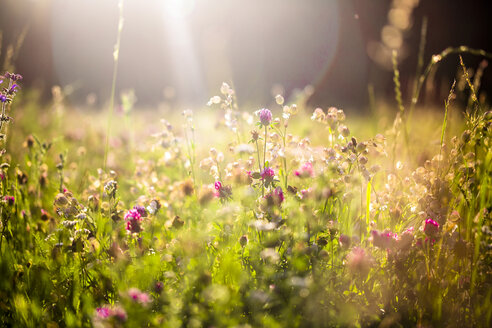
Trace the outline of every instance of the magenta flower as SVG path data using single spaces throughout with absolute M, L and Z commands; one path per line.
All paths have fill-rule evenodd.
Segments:
M 221 182 L 220 181 L 216 181 L 214 185 L 216 190 L 215 196 L 221 199 L 222 200 L 226 200 L 232 197 L 232 191 L 231 186 L 223 186 Z
M 432 236 L 438 233 L 439 229 L 439 223 L 438 223 L 430 218 L 425 220 L 425 224 L 424 229 L 425 234 L 429 236 Z
M 271 181 L 269 182 L 273 181 L 273 179 L 275 175 L 275 171 L 269 167 L 266 167 L 261 173 L 261 178 L 262 180 Z
M 124 218 L 126 222 L 126 230 L 130 231 L 132 233 L 137 233 L 141 231 L 141 227 L 140 224 L 142 220 L 142 217 L 138 210 L 134 209 L 130 209 L 125 215 Z
M 141 215 L 138 210 L 134 209 L 131 209 L 125 214 L 124 219 L 127 220 L 134 220 L 141 221 Z
M 13 204 L 14 206 L 15 198 L 16 197 L 7 195 L 5 196 L 4 197 L 4 201 L 8 203 L 8 205 L 12 206 Z
M 272 113 L 269 109 L 263 108 L 257 112 L 257 114 L 260 120 L 260 123 L 265 127 L 270 125 L 272 120 Z
M 135 205 L 133 208 L 133 210 L 135 210 L 139 213 L 141 217 L 147 217 L 147 213 L 145 207 L 139 205 Z
M 267 200 L 267 204 L 270 206 L 271 206 L 275 205 L 280 206 L 284 200 L 284 196 L 283 191 L 281 187 L 277 187 L 271 192 L 264 196 L 266 197 L 263 197 Z
M 383 231 L 385 232 L 380 232 L 376 230 L 372 230 L 371 233 L 371 237 L 373 245 L 380 248 L 385 249 L 389 249 L 393 248 L 396 244 L 398 240 L 398 235 L 388 230 Z
M 314 171 L 313 166 L 311 162 L 305 162 L 300 168 L 294 172 L 295 175 L 301 178 L 313 177 L 314 175 Z
M 130 288 L 128 291 L 128 296 L 135 302 L 145 305 L 151 302 L 150 296 L 147 293 L 143 292 L 136 288 Z
M 97 316 L 103 319 L 104 319 L 108 318 L 111 314 L 111 310 L 109 308 L 105 307 L 97 307 L 96 310 Z

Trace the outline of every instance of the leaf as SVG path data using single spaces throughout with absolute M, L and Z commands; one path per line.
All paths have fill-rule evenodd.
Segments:
M 253 172 L 251 175 L 253 179 L 259 179 L 261 178 L 261 174 L 258 172 Z

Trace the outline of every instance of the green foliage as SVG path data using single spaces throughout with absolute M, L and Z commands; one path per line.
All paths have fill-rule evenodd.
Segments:
M 16 109 L 16 124 L 5 154 L 1 156 L 0 322 L 1 326 L 100 327 L 163 327 L 296 326 L 311 327 L 391 325 L 398 326 L 490 326 L 492 314 L 490 277 L 492 232 L 491 228 L 492 190 L 491 111 L 484 112 L 485 103 L 467 111 L 462 122 L 451 113 L 451 94 L 445 104 L 444 124 L 422 112 L 430 125 L 424 130 L 409 129 L 408 143 L 427 140 L 418 150 L 397 142 L 397 131 L 372 135 L 370 121 L 364 120 L 365 129 L 352 129 L 370 137 L 356 139 L 346 125 L 344 112 L 335 108 L 315 109 L 310 121 L 291 104 L 276 111 L 271 125 L 262 125 L 260 133 L 255 131 L 256 116 L 240 112 L 227 84 L 209 103 L 223 113 L 213 134 L 201 122 L 209 122 L 214 115 L 207 108 L 196 118 L 192 111 L 185 111 L 183 132 L 163 120 L 160 132 L 149 136 L 143 126 L 132 133 L 134 142 L 128 142 L 128 131 L 114 132 L 115 140 L 109 154 L 97 129 L 70 126 L 81 121 L 77 115 L 60 110 L 57 117 L 45 116 L 27 96 Z M 108 170 L 97 169 L 106 156 Z M 138 112 L 124 113 L 133 117 L 137 128 Z M 44 122 L 43 129 L 32 122 Z

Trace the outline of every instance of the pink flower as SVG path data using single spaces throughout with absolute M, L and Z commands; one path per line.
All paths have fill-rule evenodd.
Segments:
M 223 186 L 221 182 L 220 181 L 216 181 L 214 185 L 217 191 L 215 194 L 215 196 L 222 199 L 222 200 L 226 200 L 232 197 L 232 190 L 231 186 Z
M 131 209 L 125 214 L 124 219 L 127 220 L 134 220 L 141 221 L 141 215 L 138 210 L 134 209 Z
M 136 288 L 130 288 L 128 291 L 128 296 L 135 302 L 145 305 L 151 302 L 150 296 L 147 293 L 143 292 Z
M 425 224 L 424 229 L 425 234 L 429 236 L 432 236 L 438 233 L 439 231 L 439 223 L 438 223 L 430 218 L 425 220 Z
M 257 114 L 260 120 L 260 123 L 265 127 L 270 125 L 272 120 L 272 114 L 270 110 L 265 108 L 258 110 Z
M 14 206 L 15 198 L 16 197 L 7 195 L 5 196 L 4 197 L 4 201 L 8 203 L 8 205 L 12 206 L 13 204 Z
M 401 249 L 407 249 L 412 243 L 414 239 L 414 234 L 413 236 L 414 229 L 415 228 L 411 227 L 407 229 L 401 234 L 400 240 L 399 238 L 398 243 L 398 247 Z
M 267 204 L 270 206 L 275 205 L 280 206 L 284 200 L 284 195 L 281 187 L 277 187 L 271 192 L 264 196 L 266 197 L 263 197 L 267 200 Z
M 266 181 L 269 182 L 273 181 L 275 175 L 275 171 L 269 167 L 267 167 L 260 173 L 261 175 L 261 179 Z
M 313 194 L 313 189 L 314 188 L 310 187 L 309 188 L 301 190 L 300 192 L 301 194 L 301 199 L 306 199 L 312 196 Z
M 380 232 L 376 230 L 372 230 L 371 233 L 371 238 L 374 246 L 384 249 L 388 249 L 393 248 L 396 244 L 398 240 L 398 235 L 388 230 L 383 231 L 385 232 Z
M 294 172 L 295 175 L 301 178 L 313 177 L 314 175 L 314 171 L 313 166 L 311 162 L 305 162 L 300 168 Z
M 105 307 L 99 307 L 95 309 L 98 317 L 103 319 L 108 318 L 111 314 L 111 310 L 109 308 Z
M 366 253 L 364 249 L 356 247 L 347 255 L 346 264 L 348 269 L 354 273 L 363 275 L 364 276 L 368 274 L 371 264 L 371 259 Z
M 124 218 L 126 222 L 126 230 L 127 230 L 133 233 L 137 233 L 141 231 L 141 227 L 140 224 L 142 220 L 142 216 L 138 210 L 134 208 L 135 209 L 131 209 L 125 214 Z

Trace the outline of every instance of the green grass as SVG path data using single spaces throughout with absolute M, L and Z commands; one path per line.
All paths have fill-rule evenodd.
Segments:
M 369 117 L 347 117 L 335 109 L 319 111 L 312 121 L 310 109 L 301 108 L 286 121 L 279 106 L 271 109 L 279 122 L 266 128 L 268 145 L 264 151 L 265 128 L 256 126 L 257 116 L 240 112 L 226 93 L 222 95 L 222 103 L 187 114 L 130 111 L 127 117 L 114 116 L 109 152 L 105 152 L 105 113 L 75 111 L 61 107 L 56 115 L 51 108 L 38 108 L 35 95 L 27 93 L 13 103 L 10 112 L 16 121 L 8 124 L 6 153 L 2 157 L 2 196 L 15 196 L 14 205 L 5 199 L 1 204 L 0 285 L 0 322 L 5 326 L 128 326 L 201 327 L 244 326 L 369 326 L 373 325 L 488 326 L 492 315 L 490 279 L 491 141 L 490 116 L 485 103 L 463 115 L 460 108 L 447 101 L 444 112 L 419 107 L 407 121 L 408 141 L 401 140 L 401 124 L 394 125 L 391 107 Z M 145 206 L 147 216 L 134 224 L 134 233 L 127 231 L 126 213 L 136 205 Z M 263 154 L 276 175 L 270 184 L 259 178 L 257 145 L 263 169 Z M 424 226 L 427 218 L 440 224 L 435 233 Z M 313 164 L 314 171 L 296 174 L 307 161 Z M 255 128 L 260 133 L 258 143 L 248 143 Z M 107 154 L 107 170 L 99 169 Z M 159 122 L 159 117 L 165 117 L 173 124 Z M 281 186 L 284 200 L 275 192 Z M 351 131 L 342 136 L 346 124 Z M 35 137 L 22 147 L 29 135 Z M 214 182 L 223 184 L 217 191 Z

